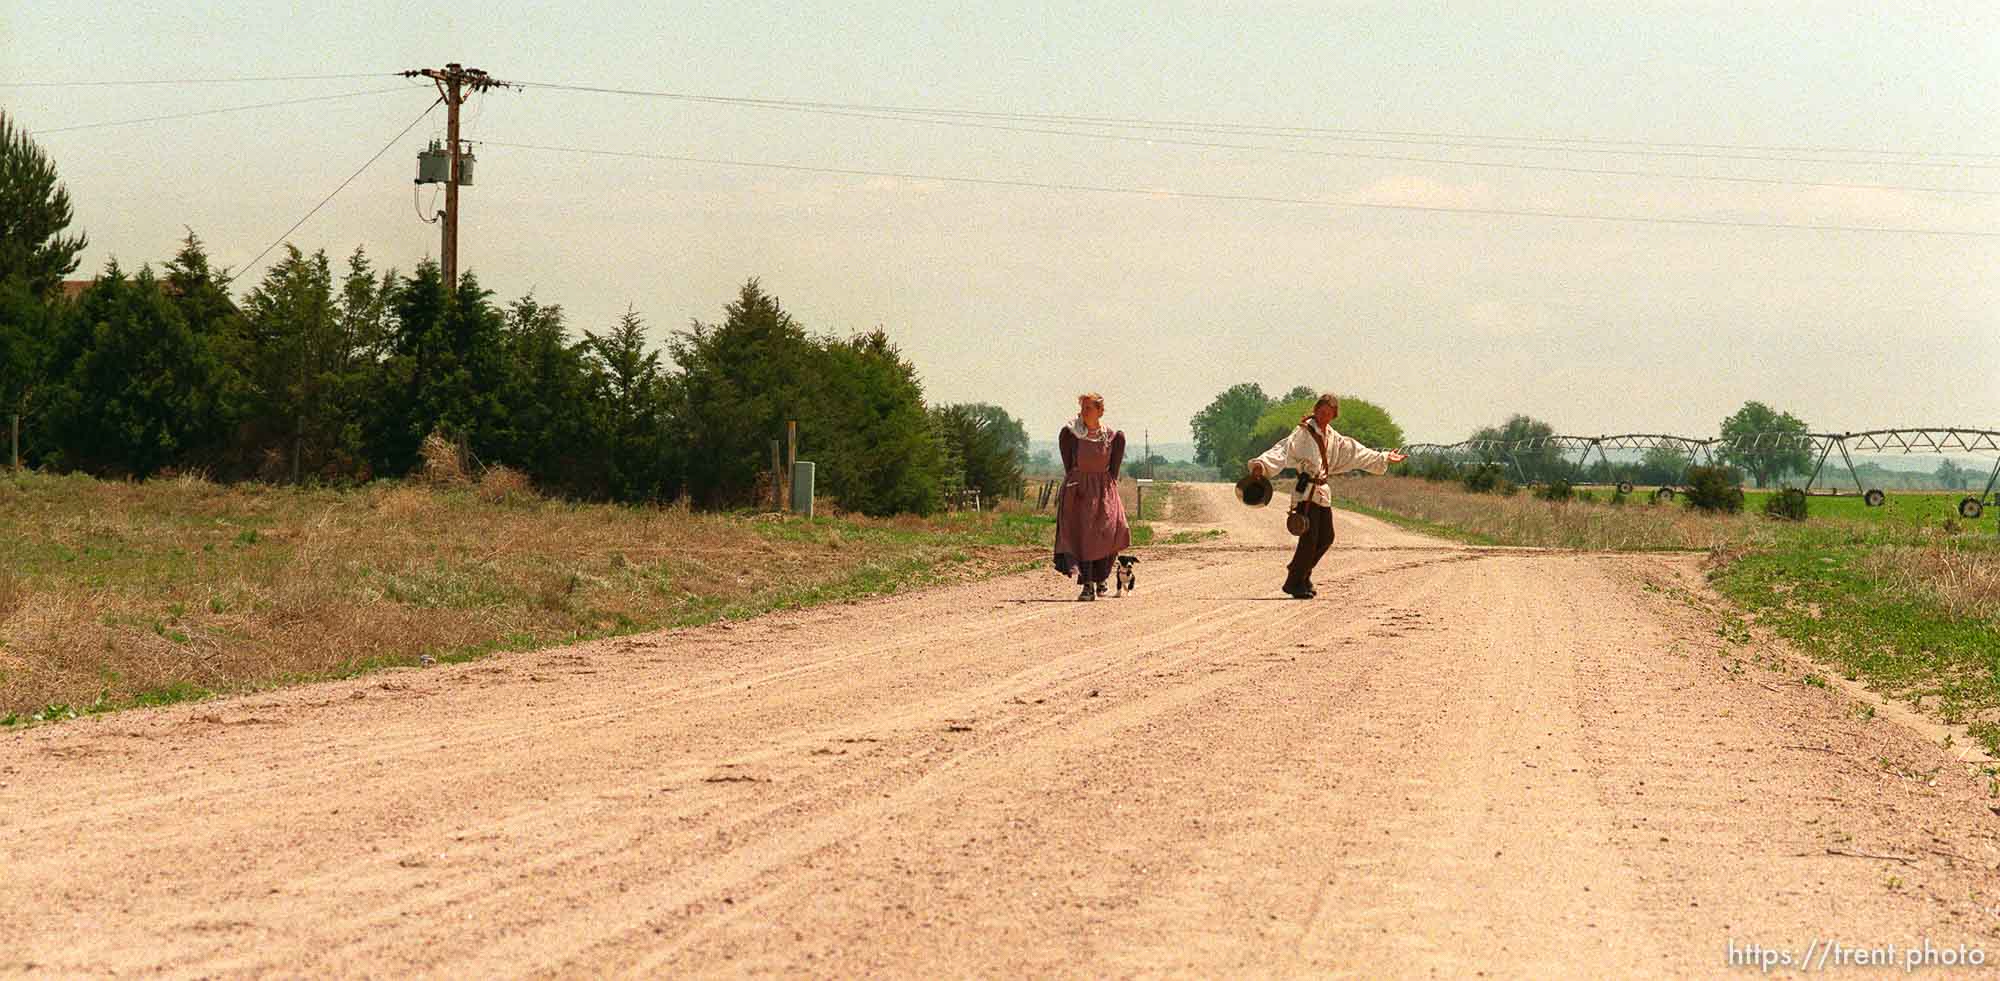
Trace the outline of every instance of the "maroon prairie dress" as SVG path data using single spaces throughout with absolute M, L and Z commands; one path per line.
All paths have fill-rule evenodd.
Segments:
M 1087 434 L 1080 436 L 1072 426 L 1063 428 L 1059 440 L 1066 471 L 1059 507 L 1054 560 L 1057 571 L 1069 576 L 1075 568 L 1081 582 L 1104 582 L 1109 576 L 1112 559 L 1130 547 L 1129 524 L 1118 492 L 1117 479 L 1125 443 L 1123 433 L 1102 429 L 1096 439 Z

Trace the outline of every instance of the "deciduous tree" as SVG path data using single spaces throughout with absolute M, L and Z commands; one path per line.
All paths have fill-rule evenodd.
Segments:
M 1196 462 L 1216 467 L 1223 476 L 1233 476 L 1241 472 L 1243 461 L 1255 452 L 1250 449 L 1250 436 L 1260 417 L 1271 402 L 1257 383 L 1241 383 L 1233 386 L 1218 395 L 1189 421 L 1196 447 Z
M 1758 488 L 1767 487 L 1770 481 L 1788 474 L 1802 473 L 1812 466 L 1812 447 L 1806 423 L 1788 412 L 1779 412 L 1762 402 L 1752 401 L 1721 422 L 1720 434 L 1722 441 L 1719 456 L 1721 461 L 1750 475 Z

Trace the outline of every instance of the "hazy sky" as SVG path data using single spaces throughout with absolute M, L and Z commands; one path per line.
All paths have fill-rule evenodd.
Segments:
M 462 263 L 507 300 L 528 291 L 568 309 L 574 329 L 603 329 L 630 305 L 663 337 L 695 318 L 714 321 L 741 281 L 755 275 L 809 328 L 843 334 L 884 326 L 918 366 L 934 401 L 997 401 L 1044 439 L 1073 412 L 1076 390 L 1103 390 L 1113 423 L 1161 442 L 1186 440 L 1188 418 L 1226 385 L 1256 380 L 1274 394 L 1301 383 L 1363 395 L 1388 407 L 1412 439 L 1449 441 L 1519 410 L 1574 433 L 1656 431 L 1706 435 L 1745 399 L 1764 399 L 1827 429 L 2000 422 L 2000 195 L 1615 176 L 1321 155 L 1326 152 L 1827 183 L 2000 191 L 2000 6 L 1980 4 L 1686 3 L 1471 4 L 1215 3 L 945 5 L 872 3 L 558 4 L 88 4 L 0 0 L 0 83 L 390 72 L 455 60 L 530 85 L 473 99 L 465 112 L 469 139 L 818 167 L 1322 201 L 1984 232 L 1988 237 L 1605 222 L 972 185 L 478 146 L 477 184 L 463 191 Z M 30 131 L 383 88 L 356 98 L 44 135 L 92 242 L 80 273 L 165 259 L 191 225 L 221 264 L 240 268 L 408 124 L 432 96 L 385 78 L 158 86 L 0 87 L 0 105 Z M 556 90 L 533 82 L 840 103 L 1366 131 L 1372 141 L 1158 130 L 1091 130 L 1293 151 L 1108 140 Z M 403 270 L 436 253 L 436 227 L 417 221 L 414 155 L 444 127 L 440 108 L 291 237 L 340 258 L 358 245 Z M 1549 152 L 1517 148 L 1521 137 L 1628 141 Z M 986 119 L 987 126 L 1074 129 L 1066 124 Z

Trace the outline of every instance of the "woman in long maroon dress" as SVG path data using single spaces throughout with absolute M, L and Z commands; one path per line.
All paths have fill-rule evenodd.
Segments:
M 1115 558 L 1130 546 L 1130 530 L 1116 484 L 1125 446 L 1124 434 L 1103 425 L 1104 401 L 1101 395 L 1094 393 L 1079 396 L 1079 414 L 1059 435 L 1059 445 L 1066 472 L 1059 505 L 1054 561 L 1057 570 L 1068 576 L 1073 568 L 1083 585 L 1078 600 L 1091 601 L 1104 592 Z

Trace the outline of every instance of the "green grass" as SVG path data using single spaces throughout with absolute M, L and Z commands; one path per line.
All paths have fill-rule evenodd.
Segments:
M 1964 724 L 1990 753 L 2000 754 L 2000 622 L 1985 617 L 1956 614 L 1938 602 L 1887 581 L 1870 565 L 1873 552 L 1899 543 L 1878 528 L 1807 525 L 1772 546 L 1744 554 L 1710 576 L 1718 591 L 1758 615 L 1761 622 L 1816 659 L 1887 694 L 1917 702 L 1948 722 Z M 1975 539 L 1963 544 L 1993 563 L 2000 563 L 2000 545 Z
M 1960 518 L 1956 509 L 1960 500 L 1977 492 L 1937 492 L 1889 491 L 1882 507 L 1870 509 L 1859 495 L 1851 493 L 1834 496 L 1808 496 L 1808 520 L 1831 519 L 1914 528 L 1927 527 L 1946 527 L 1961 528 L 1977 524 Z M 1745 512 L 1761 514 L 1765 501 L 1779 491 L 1745 489 Z M 1980 520 L 1990 526 L 1994 520 L 1992 509 Z
M 1203 530 L 1189 530 L 1176 532 L 1159 541 L 1160 545 L 1177 545 L 1194 544 L 1224 537 L 1226 533 L 1219 529 L 1207 529 Z

